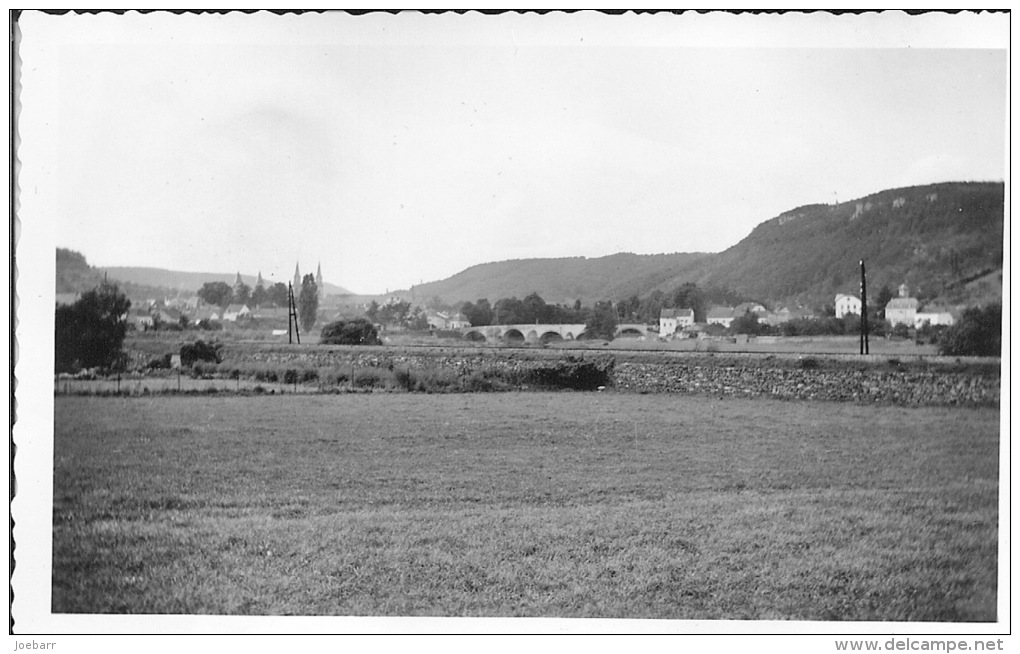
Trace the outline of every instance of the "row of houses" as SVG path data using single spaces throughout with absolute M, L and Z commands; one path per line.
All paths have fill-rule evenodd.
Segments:
M 463 313 L 458 312 L 452 314 L 447 312 L 427 311 L 427 318 L 430 329 L 441 330 L 453 330 L 470 327 L 471 323 Z
M 735 319 L 749 312 L 757 317 L 759 323 L 776 326 L 795 319 L 814 317 L 814 312 L 800 307 L 784 307 L 774 311 L 767 310 L 763 305 L 756 303 L 743 303 L 735 307 L 715 306 L 708 308 L 706 319 L 706 325 L 719 325 L 728 329 Z M 692 330 L 696 328 L 694 313 L 693 309 L 661 309 L 659 323 L 659 336 L 667 336 L 687 330 Z
M 141 330 L 150 329 L 158 323 L 175 324 L 182 324 L 182 317 L 186 323 L 197 325 L 203 321 L 216 322 L 235 322 L 241 319 L 250 318 L 272 320 L 286 320 L 288 316 L 288 309 L 278 307 L 257 307 L 253 310 L 246 305 L 236 304 L 231 304 L 224 308 L 209 306 L 198 308 L 188 315 L 179 309 L 154 304 L 150 307 L 131 309 L 128 315 L 128 322 Z
M 894 327 L 904 325 L 918 329 L 922 328 L 926 323 L 933 326 L 951 326 L 955 324 L 955 318 L 951 311 L 945 308 L 936 306 L 928 306 L 921 310 L 920 301 L 916 298 L 911 297 L 908 285 L 904 283 L 898 289 L 898 297 L 891 299 L 884 308 L 885 319 Z M 837 294 L 835 302 L 835 314 L 838 319 L 851 314 L 860 315 L 862 308 L 862 300 L 852 295 Z

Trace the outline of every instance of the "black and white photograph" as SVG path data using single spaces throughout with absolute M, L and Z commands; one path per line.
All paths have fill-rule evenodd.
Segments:
M 783 651 L 1003 650 L 1011 625 L 1008 399 L 1010 26 L 1008 11 L 358 11 L 12 12 L 12 235 L 11 648 L 37 649 L 63 634 L 685 634 L 701 647 L 757 647 L 764 636 L 783 637 Z

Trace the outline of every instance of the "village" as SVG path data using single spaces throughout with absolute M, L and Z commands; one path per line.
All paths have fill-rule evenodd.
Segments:
M 661 308 L 657 323 L 632 325 L 625 315 L 618 315 L 615 337 L 665 341 L 692 338 L 717 338 L 734 335 L 844 335 L 857 332 L 863 303 L 856 295 L 841 292 L 821 311 L 801 306 L 779 306 L 771 309 L 761 302 L 745 302 L 732 306 L 704 306 L 699 317 L 694 308 Z M 129 328 L 136 331 L 193 329 L 242 331 L 249 330 L 274 338 L 287 338 L 291 315 L 286 286 L 281 283 L 267 284 L 259 272 L 253 288 L 247 285 L 238 271 L 232 287 L 223 282 L 208 283 L 194 294 L 184 293 L 135 301 L 127 317 Z M 320 263 L 315 274 L 303 278 L 297 265 L 291 287 L 296 301 L 306 281 L 312 282 L 316 298 L 315 321 L 302 321 L 306 333 L 336 320 L 368 318 L 381 333 L 419 332 L 451 338 L 471 336 L 474 325 L 458 304 L 454 308 L 423 306 L 397 294 L 365 302 L 352 302 L 353 297 L 326 293 Z M 958 321 L 952 309 L 912 298 L 908 284 L 899 285 L 896 296 L 877 306 L 869 306 L 873 334 L 907 337 L 916 333 L 947 328 Z M 57 294 L 57 304 L 71 304 L 78 294 Z M 570 333 L 568 340 L 593 337 L 583 333 Z M 219 294 L 215 299 L 207 287 L 218 287 Z M 491 320 L 483 320 L 485 326 L 495 323 Z

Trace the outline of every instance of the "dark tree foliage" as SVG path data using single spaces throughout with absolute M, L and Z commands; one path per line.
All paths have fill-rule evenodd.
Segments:
M 180 350 L 181 363 L 185 366 L 191 366 L 194 362 L 203 361 L 218 363 L 222 362 L 220 352 L 222 345 L 220 344 L 208 343 L 198 339 L 195 343 L 183 345 Z
M 745 314 L 734 319 L 730 325 L 729 329 L 732 334 L 743 334 L 756 336 L 766 332 L 769 325 L 760 323 L 757 315 L 747 310 Z
M 378 302 L 372 300 L 369 304 L 365 311 L 365 315 L 367 316 L 370 321 L 375 322 L 378 318 L 379 309 L 380 309 Z
M 693 309 L 695 322 L 705 322 L 707 313 L 707 303 L 704 292 L 695 284 L 691 282 L 687 282 L 674 290 L 671 300 L 673 308 L 689 309 Z
M 395 302 L 388 302 L 379 308 L 377 314 L 378 320 L 384 324 L 403 325 L 410 314 L 412 308 L 410 302 L 406 300 L 400 300 Z
M 259 285 L 252 290 L 250 300 L 252 305 L 258 307 L 268 303 L 268 293 L 263 286 Z
M 288 307 L 288 288 L 286 284 L 277 282 L 266 290 L 267 297 L 267 301 L 278 307 Z
M 869 318 L 872 314 L 873 310 L 879 317 L 884 318 L 886 305 L 892 300 L 894 296 L 892 291 L 887 284 L 884 284 L 878 292 L 873 301 L 869 301 Z
M 202 288 L 198 290 L 198 296 L 206 303 L 214 306 L 223 307 L 227 306 L 230 302 L 233 296 L 233 290 L 226 282 L 219 281 L 215 282 L 207 282 L 203 284 Z
M 104 282 L 94 289 L 83 294 L 79 300 L 70 306 L 57 306 L 55 320 L 55 368 L 57 372 L 74 372 L 82 368 L 113 368 L 120 360 L 122 355 L 121 348 L 127 329 L 127 315 L 131 305 L 125 294 L 121 293 L 116 285 Z
M 585 334 L 588 338 L 599 338 L 610 340 L 615 336 L 615 332 L 618 324 L 616 312 L 611 302 L 606 301 L 600 301 L 595 304 L 586 323 Z
M 252 288 L 243 282 L 235 287 L 232 292 L 232 302 L 238 304 L 247 305 L 252 298 Z
M 301 323 L 301 327 L 307 332 L 311 330 L 316 321 L 318 308 L 318 291 L 314 275 L 308 274 L 303 277 L 301 290 L 297 301 L 298 307 L 298 315 Z
M 527 381 L 537 386 L 549 388 L 563 388 L 577 390 L 595 390 L 612 384 L 615 361 L 612 357 L 607 357 L 586 361 L 580 358 L 569 357 L 550 366 L 543 366 L 529 371 L 526 375 Z
M 1001 305 L 996 303 L 983 308 L 975 307 L 967 309 L 959 322 L 948 329 L 943 335 L 939 344 L 940 353 L 949 356 L 1001 356 Z
M 348 321 L 336 321 L 328 324 L 321 330 L 320 343 L 327 344 L 350 345 L 376 345 L 381 344 L 374 324 L 368 320 L 360 318 Z
M 475 303 L 467 302 L 461 307 L 461 311 L 473 327 L 492 325 L 493 320 L 493 311 L 488 299 L 482 298 Z

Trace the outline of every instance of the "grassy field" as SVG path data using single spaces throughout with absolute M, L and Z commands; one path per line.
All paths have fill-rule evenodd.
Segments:
M 590 617 L 849 620 L 988 621 L 996 618 L 998 411 L 991 409 L 913 409 L 845 404 L 604 393 L 214 397 L 55 398 L 53 611 L 61 612 Z

